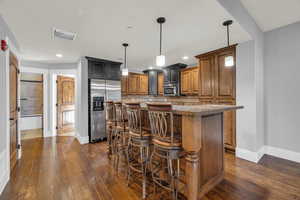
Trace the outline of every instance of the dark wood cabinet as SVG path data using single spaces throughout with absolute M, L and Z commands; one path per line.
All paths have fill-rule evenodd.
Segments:
M 107 60 L 89 57 L 85 57 L 88 61 L 88 78 L 91 79 L 97 79 L 116 80 L 120 80 L 121 76 L 121 74 L 120 67 L 121 63 Z

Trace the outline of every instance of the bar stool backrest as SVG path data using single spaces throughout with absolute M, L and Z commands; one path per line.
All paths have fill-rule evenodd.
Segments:
M 141 137 L 143 136 L 142 129 L 141 112 L 141 110 L 140 103 L 127 103 L 126 106 L 127 111 L 128 123 L 129 130 L 132 134 L 133 133 L 140 135 Z
M 172 105 L 170 104 L 147 104 L 151 130 L 152 137 L 155 139 L 172 144 L 176 142 L 179 142 L 179 137 L 174 135 L 174 125 L 173 127 L 174 120 L 174 116 L 172 110 Z
M 115 120 L 115 110 L 113 101 L 107 101 L 106 104 L 106 119 L 107 121 L 111 121 L 111 122 Z
M 126 108 L 127 107 L 123 106 L 122 102 L 116 102 L 114 103 L 116 115 L 115 114 L 116 119 L 115 117 L 117 123 L 121 125 L 125 125 L 124 124 L 127 120 Z

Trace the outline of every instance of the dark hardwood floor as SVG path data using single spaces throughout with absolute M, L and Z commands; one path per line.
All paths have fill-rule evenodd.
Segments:
M 0 200 L 110 200 L 131 200 L 140 199 L 140 192 L 138 187 L 133 186 L 128 188 L 122 171 L 117 175 L 111 166 L 111 162 L 107 157 L 105 143 L 80 145 L 76 139 L 72 137 L 59 137 L 55 138 L 39 138 L 23 141 L 23 156 L 12 173 L 11 178 L 3 193 L 0 198 Z M 235 200 L 258 200 L 262 199 L 295 200 L 300 199 L 300 164 L 295 163 L 269 156 L 264 156 L 258 165 L 241 159 L 236 158 L 230 154 L 226 154 L 226 170 L 225 179 L 214 189 L 203 198 L 206 200 L 222 200 L 226 199 Z M 151 196 L 149 199 L 165 199 Z

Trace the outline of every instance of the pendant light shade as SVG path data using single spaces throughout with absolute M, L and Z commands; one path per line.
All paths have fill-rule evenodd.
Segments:
M 156 65 L 159 67 L 161 67 L 165 66 L 165 56 L 163 55 L 158 55 L 160 56 L 156 56 Z
M 130 46 L 126 43 L 123 43 L 122 45 L 124 48 L 124 63 L 122 69 L 122 76 L 128 76 L 127 60 L 127 47 Z
M 164 17 L 160 17 L 157 19 L 157 23 L 159 23 L 160 27 L 160 53 L 156 58 L 156 64 L 158 67 L 162 67 L 165 66 L 166 60 L 164 55 L 162 55 L 162 24 L 165 23 L 166 19 Z
M 231 54 L 230 56 L 226 56 L 225 59 L 225 67 L 231 67 L 235 65 L 234 60 L 234 58 Z M 229 42 L 229 26 L 232 25 L 233 21 L 232 20 L 228 20 L 224 22 L 223 21 L 223 26 L 226 26 L 227 30 L 227 43 L 228 47 L 230 45 Z

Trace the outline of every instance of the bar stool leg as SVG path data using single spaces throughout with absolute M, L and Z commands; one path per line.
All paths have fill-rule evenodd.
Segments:
M 142 198 L 145 199 L 146 197 L 146 169 L 145 164 L 147 164 L 146 159 L 144 156 L 144 147 L 140 147 L 141 164 L 142 176 L 143 181 L 142 184 Z

